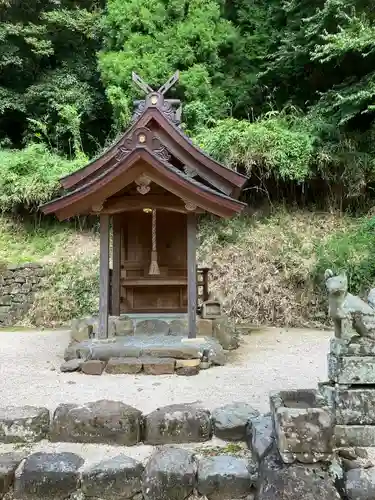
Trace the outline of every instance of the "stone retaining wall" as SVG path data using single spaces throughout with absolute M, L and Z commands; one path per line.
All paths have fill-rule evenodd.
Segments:
M 42 279 L 45 275 L 45 271 L 42 266 L 38 264 L 31 263 L 21 265 L 9 266 L 3 270 L 0 270 L 0 326 L 12 326 L 24 316 L 32 305 L 35 293 L 41 288 L 41 283 Z

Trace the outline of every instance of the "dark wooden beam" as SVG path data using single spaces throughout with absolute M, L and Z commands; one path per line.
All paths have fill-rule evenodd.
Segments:
M 109 303 L 109 215 L 101 215 L 100 218 L 100 287 L 99 310 L 99 331 L 98 336 L 100 339 L 104 339 L 108 337 L 108 325 Z
M 129 210 L 148 208 L 165 209 L 186 212 L 184 203 L 175 196 L 165 195 L 152 195 L 148 194 L 146 195 L 136 195 L 124 196 L 120 198 L 114 198 L 107 201 L 103 208 L 102 213 L 117 213 Z
M 114 215 L 112 218 L 113 240 L 113 249 L 112 258 L 113 262 L 112 281 L 112 315 L 116 316 L 120 316 L 120 295 L 121 287 L 120 283 L 121 279 L 121 232 L 122 228 L 121 223 L 121 215 Z
M 197 236 L 197 222 L 196 215 L 192 213 L 187 215 L 187 257 L 188 279 L 188 338 L 196 338 L 196 318 L 197 296 L 197 273 L 196 258 Z

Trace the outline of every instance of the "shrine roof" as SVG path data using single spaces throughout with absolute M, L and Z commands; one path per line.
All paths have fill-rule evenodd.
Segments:
M 247 205 L 214 189 L 191 177 L 161 158 L 144 146 L 134 149 L 127 157 L 127 162 L 121 162 L 102 172 L 99 176 L 58 198 L 40 207 L 45 214 L 55 213 L 60 220 L 72 217 L 79 214 L 95 212 L 93 206 L 101 206 L 105 209 L 105 202 L 125 187 L 143 176 L 158 184 L 173 194 L 186 201 L 193 203 L 197 207 L 221 217 L 229 217 L 241 212 Z M 147 194 L 144 201 L 147 205 Z
M 198 207 L 224 217 L 240 212 L 246 205 L 236 200 L 248 178 L 232 170 L 211 158 L 192 142 L 180 128 L 181 107 L 176 109 L 175 105 L 179 104 L 179 100 L 165 99 L 164 94 L 176 80 L 177 72 L 168 82 L 155 92 L 134 73 L 132 79 L 148 93 L 144 100 L 135 102 L 136 106 L 132 125 L 116 142 L 97 158 L 87 165 L 60 180 L 62 186 L 67 193 L 41 207 L 43 213 L 55 213 L 61 219 L 67 218 L 84 213 L 90 213 L 90 207 L 98 204 L 102 206 L 108 198 L 120 192 L 129 184 L 136 181 L 138 176 L 145 176 L 182 199 L 189 200 Z

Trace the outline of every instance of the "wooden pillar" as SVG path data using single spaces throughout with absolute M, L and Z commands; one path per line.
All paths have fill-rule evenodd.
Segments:
M 197 235 L 197 222 L 195 213 L 187 214 L 187 257 L 188 279 L 188 334 L 189 338 L 196 338 L 196 319 L 197 297 L 197 282 L 196 257 Z
M 120 316 L 120 305 L 121 283 L 121 217 L 123 217 L 119 214 L 112 215 L 113 243 L 113 251 L 112 258 L 113 262 L 112 279 L 112 316 Z
M 99 311 L 99 332 L 98 336 L 100 339 L 104 339 L 108 337 L 108 324 L 109 302 L 109 215 L 101 215 L 100 218 L 100 288 Z

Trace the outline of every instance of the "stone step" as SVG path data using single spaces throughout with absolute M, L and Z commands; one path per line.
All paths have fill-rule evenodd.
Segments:
M 36 500 L 74 498 L 100 498 L 104 500 L 114 500 L 120 498 L 143 498 L 147 500 L 160 500 L 164 498 L 185 498 L 192 494 L 214 500 L 218 498 L 234 499 L 251 497 L 258 477 L 258 468 L 245 444 L 226 443 L 220 440 L 212 440 L 212 442 L 198 445 L 190 444 L 155 448 L 151 446 L 119 447 L 42 442 L 15 452 L 14 445 L 2 445 L 0 449 L 0 497 L 10 492 L 10 498 L 26 500 Z

